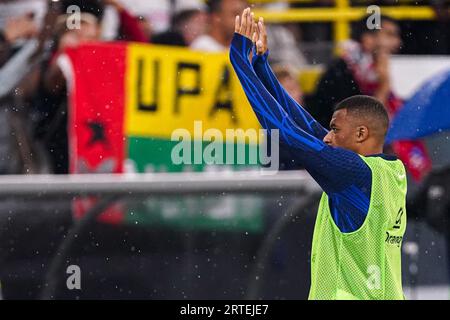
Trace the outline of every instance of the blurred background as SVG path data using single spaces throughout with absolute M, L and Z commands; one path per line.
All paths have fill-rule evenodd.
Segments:
M 449 18 L 450 0 L 419 1 L 299 0 L 284 1 L 256 0 L 60 0 L 0 0 L 0 293 L 4 299 L 307 299 L 310 281 L 310 247 L 320 191 L 285 149 L 280 148 L 280 172 L 291 172 L 289 183 L 298 178 L 297 188 L 275 176 L 262 187 L 251 181 L 242 188 L 225 186 L 224 181 L 232 181 L 234 172 L 259 168 L 247 158 L 240 165 L 194 164 L 174 164 L 171 155 L 175 142 L 169 138 L 173 129 L 182 127 L 193 133 L 193 120 L 203 120 L 208 128 L 259 128 L 228 63 L 228 49 L 234 30 L 234 17 L 249 5 L 268 25 L 270 63 L 282 85 L 327 129 L 336 102 L 355 94 L 373 95 L 383 101 L 394 125 L 385 152 L 397 154 L 408 169 L 408 225 L 403 246 L 403 283 L 407 299 L 449 299 L 450 207 L 450 33 Z M 70 264 L 81 267 L 81 289 L 69 290 L 66 281 Z M 217 178 L 207 185 L 189 177 L 192 172 L 201 172 Z M 368 29 L 368 16 L 380 12 L 381 29 Z M 177 181 L 172 189 L 166 187 L 162 178 Z M 69 177 L 81 174 L 85 176 L 81 181 Z M 247 140 L 246 145 L 249 151 L 255 146 Z M 155 192 L 145 192 L 146 186 Z

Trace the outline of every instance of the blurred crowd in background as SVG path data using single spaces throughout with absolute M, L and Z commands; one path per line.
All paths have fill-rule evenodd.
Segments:
M 66 48 L 92 41 L 129 41 L 165 45 L 183 46 L 202 51 L 227 52 L 234 29 L 234 19 L 246 6 L 251 5 L 271 10 L 284 10 L 294 7 L 329 7 L 335 4 L 333 0 L 325 0 L 287 3 L 262 1 L 263 4 L 253 4 L 243 0 L 163 0 L 159 1 L 129 0 L 63 0 L 59 1 L 35 0 L 0 0 L 0 174 L 38 173 L 68 173 L 67 122 L 67 96 L 65 79 L 56 58 Z M 387 16 L 382 16 L 382 30 L 368 30 L 365 19 L 352 24 L 352 39 L 337 44 L 332 42 L 332 27 L 330 23 L 306 23 L 270 24 L 268 31 L 271 64 L 281 82 L 296 100 L 302 103 L 323 126 L 328 127 L 335 103 L 351 95 L 360 94 L 372 95 L 384 102 L 392 117 L 401 106 L 403 101 L 393 94 L 389 66 L 391 54 L 436 54 L 445 55 L 450 53 L 448 3 L 442 0 L 419 3 L 432 6 L 436 13 L 436 19 L 431 21 L 397 21 Z M 311 65 L 319 65 L 323 70 L 312 94 L 305 95 L 299 84 L 299 72 Z M 81 24 L 79 29 L 68 29 L 66 22 L 73 4 L 81 9 Z M 399 5 L 398 1 L 353 1 L 355 5 Z M 283 169 L 298 168 L 294 161 L 282 161 Z M 335 47 L 340 48 L 337 55 Z
M 34 0 L 2 1 L 0 3 L 0 154 L 0 174 L 36 173 L 68 173 L 67 101 L 66 82 L 56 57 L 67 48 L 93 41 L 128 41 L 166 45 L 183 46 L 202 51 L 227 52 L 234 29 L 234 17 L 250 4 L 243 0 L 173 0 L 151 1 L 127 0 L 64 0 L 58 1 Z M 360 94 L 372 95 L 383 101 L 392 117 L 403 103 L 392 91 L 389 61 L 392 54 L 450 54 L 449 36 L 448 1 L 431 1 L 427 4 L 435 8 L 437 20 L 429 21 L 397 21 L 383 14 L 381 31 L 367 29 L 365 19 L 352 24 L 352 39 L 337 44 L 332 42 L 331 23 L 312 23 L 270 24 L 268 31 L 271 64 L 281 82 L 296 100 L 302 103 L 323 126 L 328 127 L 335 103 L 351 95 Z M 313 93 L 305 95 L 299 84 L 298 72 L 312 65 L 320 65 L 323 71 L 317 82 Z M 271 10 L 285 10 L 291 7 L 313 7 L 334 6 L 334 0 L 289 3 L 275 2 L 255 6 Z M 79 29 L 69 29 L 66 22 L 73 4 L 81 9 L 81 24 Z M 283 169 L 298 169 L 299 165 L 287 154 L 282 162 Z M 364 1 L 364 5 L 374 4 L 383 6 L 398 4 L 398 1 Z M 338 55 L 333 51 L 335 47 L 339 48 Z M 414 174 L 421 179 L 421 171 Z
M 93 41 L 126 41 L 187 47 L 194 50 L 214 52 L 227 52 L 233 35 L 235 16 L 249 5 L 270 10 L 286 10 L 290 8 L 331 7 L 336 3 L 332 0 L 323 0 L 299 2 L 226 0 L 65 0 L 0 0 L 0 174 L 68 173 L 69 164 L 67 124 L 67 83 L 56 57 L 67 48 Z M 436 13 L 436 19 L 428 21 L 398 20 L 382 15 L 382 30 L 368 30 L 365 19 L 352 24 L 352 39 L 338 44 L 333 42 L 333 28 L 331 23 L 308 23 L 268 24 L 268 34 L 271 66 L 282 84 L 296 101 L 300 102 L 327 129 L 331 118 L 334 104 L 347 97 L 358 94 L 372 95 L 383 101 L 392 118 L 404 102 L 393 93 L 389 64 L 392 54 L 431 55 L 450 55 L 449 1 L 441 0 L 419 1 L 421 5 L 430 5 Z M 421 182 L 419 196 L 411 200 L 411 216 L 427 212 L 432 226 L 449 237 L 448 219 L 450 208 L 450 166 L 439 171 L 430 171 L 426 162 L 423 168 L 412 174 Z M 319 66 L 322 70 L 312 93 L 305 93 L 299 82 L 299 73 L 312 66 Z M 80 29 L 68 29 L 66 22 L 72 4 L 82 9 Z M 301 169 L 301 164 L 296 163 L 287 150 L 282 150 L 282 169 Z M 351 5 L 367 5 L 394 6 L 403 2 L 394 0 L 376 1 L 355 1 Z M 386 152 L 396 152 L 388 147 Z
M 55 58 L 66 48 L 91 41 L 129 41 L 167 45 L 183 46 L 202 51 L 226 52 L 233 34 L 234 17 L 250 4 L 243 0 L 172 0 L 150 1 L 128 0 L 69 0 L 56 1 L 38 0 L 21 0 L 13 1 L 1 0 L 0 5 L 0 94 L 1 113 L 0 120 L 0 173 L 68 173 L 67 136 L 67 108 L 65 80 Z M 383 27 L 380 32 L 373 32 L 366 28 L 364 21 L 353 23 L 352 39 L 339 44 L 340 52 L 337 58 L 333 55 L 332 28 L 330 23 L 312 23 L 270 24 L 269 31 L 271 63 L 282 83 L 296 100 L 305 104 L 306 108 L 326 127 L 330 121 L 333 105 L 344 98 L 359 93 L 374 95 L 385 103 L 392 115 L 402 103 L 392 93 L 388 66 L 390 55 L 395 53 L 418 54 L 449 54 L 448 27 L 448 4 L 443 1 L 429 1 L 438 14 L 435 21 L 399 21 L 383 16 Z M 321 65 L 324 70 L 313 94 L 304 95 L 298 81 L 298 72 L 311 65 Z M 335 5 L 333 0 L 287 3 L 277 1 L 255 5 L 266 9 L 281 10 L 291 7 L 322 7 Z M 81 29 L 69 30 L 66 25 L 70 5 L 77 5 L 81 10 Z M 364 4 L 393 5 L 399 1 L 364 1 Z
M 213 0 L 162 0 L 156 1 L 134 0 L 18 0 L 14 1 L 0 0 L 0 174 L 68 173 L 67 95 L 65 78 L 56 57 L 67 48 L 93 41 L 126 41 L 187 47 L 202 51 L 227 52 L 234 30 L 234 17 L 249 5 L 268 10 L 282 10 L 305 7 L 333 7 L 336 1 L 330 0 L 281 2 L 277 1 Z M 382 14 L 382 29 L 367 29 L 365 18 L 352 24 L 351 39 L 334 44 L 331 23 L 307 23 L 269 24 L 268 31 L 270 53 L 269 58 L 275 73 L 290 94 L 308 110 L 323 126 L 328 127 L 335 103 L 351 95 L 360 94 L 372 95 L 383 101 L 392 118 L 404 102 L 393 93 L 389 63 L 392 54 L 450 54 L 449 31 L 449 1 L 421 1 L 419 5 L 430 5 L 436 13 L 436 19 L 428 21 L 408 20 L 397 21 Z M 299 84 L 299 73 L 311 66 L 320 66 L 322 71 L 312 92 L 305 94 Z M 67 20 L 73 5 L 81 10 L 80 29 L 68 29 Z M 296 163 L 287 150 L 281 150 L 281 169 L 299 169 L 302 165 Z M 382 1 L 351 1 L 352 5 L 367 6 L 373 4 L 383 6 L 400 5 L 404 2 L 386 0 Z M 409 171 L 419 181 L 428 173 L 430 164 L 425 159 L 419 167 Z

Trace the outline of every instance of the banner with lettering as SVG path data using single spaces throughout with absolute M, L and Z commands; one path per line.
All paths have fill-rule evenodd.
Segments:
M 252 155 L 259 146 L 260 136 L 251 133 L 261 128 L 231 68 L 227 54 L 197 52 L 182 48 L 130 43 L 97 43 L 67 50 L 63 59 L 70 61 L 69 92 L 69 127 L 70 173 L 171 172 L 213 170 L 235 170 L 258 166 Z M 218 200 L 206 197 L 201 201 L 186 197 L 172 200 L 151 198 L 147 201 L 128 202 L 109 209 L 100 219 L 118 223 L 129 220 L 144 223 L 167 222 L 173 225 L 201 227 L 229 227 L 258 228 L 260 224 L 261 200 L 253 196 L 225 196 Z M 96 200 L 91 198 L 77 200 L 74 204 L 75 215 L 80 216 L 89 209 Z M 192 148 L 181 149 L 180 140 L 192 138 Z M 230 130 L 249 132 L 242 140 L 230 134 Z M 207 152 L 213 143 L 219 143 L 221 147 L 213 152 Z M 207 156 L 218 160 L 215 165 L 208 161 Z M 243 159 L 239 147 L 246 151 Z

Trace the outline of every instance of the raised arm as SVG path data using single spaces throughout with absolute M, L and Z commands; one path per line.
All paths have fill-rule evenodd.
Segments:
M 277 129 L 280 131 L 280 138 L 288 145 L 306 152 L 318 152 L 327 147 L 325 143 L 301 129 L 296 124 L 267 90 L 257 76 L 252 68 L 248 58 L 252 45 L 251 40 L 235 32 L 230 49 L 230 59 L 234 69 L 242 85 L 248 99 L 258 119 L 263 127 L 268 130 Z
M 280 83 L 273 72 L 268 62 L 268 56 L 269 52 L 267 43 L 267 35 L 263 18 L 259 18 L 256 29 L 256 35 L 252 36 L 257 38 L 253 39 L 254 44 L 255 43 L 252 63 L 254 71 L 265 87 L 287 113 L 301 129 L 321 140 L 329 132 L 323 127 L 299 104 L 290 96 Z
M 291 148 L 290 151 L 295 158 L 299 159 L 306 169 L 328 195 L 333 203 L 338 203 L 349 209 L 342 213 L 332 209 L 338 220 L 348 226 L 348 230 L 354 230 L 356 226 L 361 225 L 367 213 L 370 201 L 371 171 L 358 154 L 341 148 L 336 148 L 329 146 L 319 139 L 303 130 L 298 126 L 268 91 L 257 76 L 252 67 L 248 58 L 252 47 L 252 42 L 248 36 L 251 32 L 251 27 L 241 25 L 237 16 L 236 25 L 236 32 L 233 38 L 230 50 L 230 60 L 251 105 L 262 126 L 270 131 L 278 128 L 280 139 Z M 243 15 L 243 19 L 248 18 Z

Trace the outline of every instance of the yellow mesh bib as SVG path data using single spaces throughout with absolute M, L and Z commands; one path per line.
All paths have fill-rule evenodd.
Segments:
M 334 222 L 330 212 L 327 195 L 323 193 L 319 206 L 314 232 L 311 256 L 311 285 L 309 299 L 404 299 L 401 277 L 401 246 L 406 227 L 406 208 L 405 208 L 407 185 L 405 169 L 400 160 L 390 161 L 377 157 L 361 157 L 370 168 L 372 173 L 372 186 L 369 210 L 363 225 L 356 231 L 349 233 L 342 233 Z

